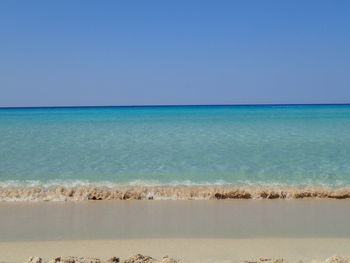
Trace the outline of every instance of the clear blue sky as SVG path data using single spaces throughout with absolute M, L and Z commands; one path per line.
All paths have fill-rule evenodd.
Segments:
M 326 103 L 350 103 L 350 1 L 344 0 L 315 1 L 223 0 L 206 0 L 114 1 L 20 1 L 0 1 L 0 106 L 128 105 L 184 104 Z

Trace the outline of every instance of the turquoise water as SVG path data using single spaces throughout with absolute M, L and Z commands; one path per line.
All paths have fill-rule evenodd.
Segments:
M 350 105 L 314 105 L 312 106 L 197 106 L 175 107 L 117 107 L 0 109 L 0 181 L 2 185 L 50 183 L 59 184 L 89 183 L 110 184 L 265 184 L 300 185 L 318 184 L 331 185 L 350 185 Z

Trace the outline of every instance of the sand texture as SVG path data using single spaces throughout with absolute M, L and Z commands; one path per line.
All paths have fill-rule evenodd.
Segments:
M 243 186 L 239 187 L 227 186 L 145 186 L 95 187 L 89 186 L 87 187 L 28 187 L 24 188 L 18 187 L 0 188 L 0 201 L 64 201 L 99 200 L 206 200 L 215 199 L 219 200 L 228 199 L 302 199 L 306 198 L 337 199 L 346 199 L 350 198 L 350 187 L 337 187 L 315 186 L 299 187 L 277 186 Z
M 305 262 L 321 262 L 333 255 L 338 255 L 344 257 L 350 257 L 350 239 L 290 239 L 270 238 L 264 239 L 260 239 L 149 239 L 127 240 L 90 240 L 68 241 L 24 242 L 12 242 L 0 243 L 0 261 L 12 263 L 18 263 L 23 262 L 32 256 L 39 256 L 46 261 L 56 258 L 63 257 L 72 257 L 97 258 L 105 261 L 113 257 L 118 257 L 122 261 L 134 254 L 150 255 L 154 258 L 161 259 L 166 255 L 182 262 L 195 263 L 215 263 L 242 262 L 246 261 L 253 262 L 260 258 L 271 259 L 284 259 L 284 261 L 295 262 L 301 260 Z
M 0 203 L 0 242 L 15 241 L 35 241 L 117 239 L 162 238 L 258 238 L 274 237 L 289 238 L 350 238 L 350 200 L 232 200 L 178 201 L 122 201 L 72 202 Z
M 43 259 L 40 257 L 30 257 L 23 263 L 179 263 L 182 261 L 171 258 L 167 256 L 162 257 L 162 259 L 156 259 L 152 257 L 140 254 L 136 254 L 122 260 L 118 257 L 114 256 L 106 260 L 102 260 L 97 258 L 75 257 L 69 256 L 71 257 L 59 257 L 48 260 Z M 288 263 L 288 261 L 284 259 L 259 258 L 255 260 L 248 260 L 242 262 L 244 263 Z M 333 256 L 323 261 L 320 261 L 320 263 L 350 263 L 350 258 L 337 256 Z M 298 261 L 299 263 L 303 261 Z
M 114 256 L 124 260 L 134 254 L 150 255 L 160 261 L 165 254 L 182 262 L 199 263 L 254 261 L 259 258 L 272 259 L 284 259 L 284 261 L 296 262 L 300 260 L 307 262 L 315 261 L 321 262 L 333 255 L 350 257 L 350 200 L 276 200 L 236 200 L 174 201 L 118 201 L 54 202 L 0 202 L 0 261 L 9 262 L 23 262 L 31 256 L 39 256 L 44 260 L 71 256 L 107 260 Z

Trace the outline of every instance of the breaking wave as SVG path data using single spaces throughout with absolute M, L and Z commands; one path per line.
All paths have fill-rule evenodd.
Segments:
M 139 180 L 123 184 L 105 181 L 106 182 L 93 182 L 77 180 L 62 181 L 60 180 L 54 180 L 46 182 L 34 181 L 14 181 L 0 181 L 0 201 L 72 201 L 95 200 L 178 200 L 243 199 L 293 199 L 314 198 L 345 199 L 350 198 L 350 186 L 338 185 L 329 186 L 325 185 L 311 185 L 291 186 L 274 183 L 257 183 L 253 184 L 248 182 L 237 184 L 229 184 L 223 181 L 196 183 L 190 181 L 176 182 L 165 184 L 155 181 L 143 181 Z

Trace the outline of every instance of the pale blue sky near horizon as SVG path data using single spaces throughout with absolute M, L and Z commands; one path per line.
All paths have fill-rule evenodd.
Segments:
M 340 0 L 279 1 L 275 0 L 257 1 L 200 0 L 158 1 L 67 1 L 13 1 L 0 1 L 0 107 L 45 106 L 160 105 L 231 104 L 265 104 L 350 103 L 350 1 Z

